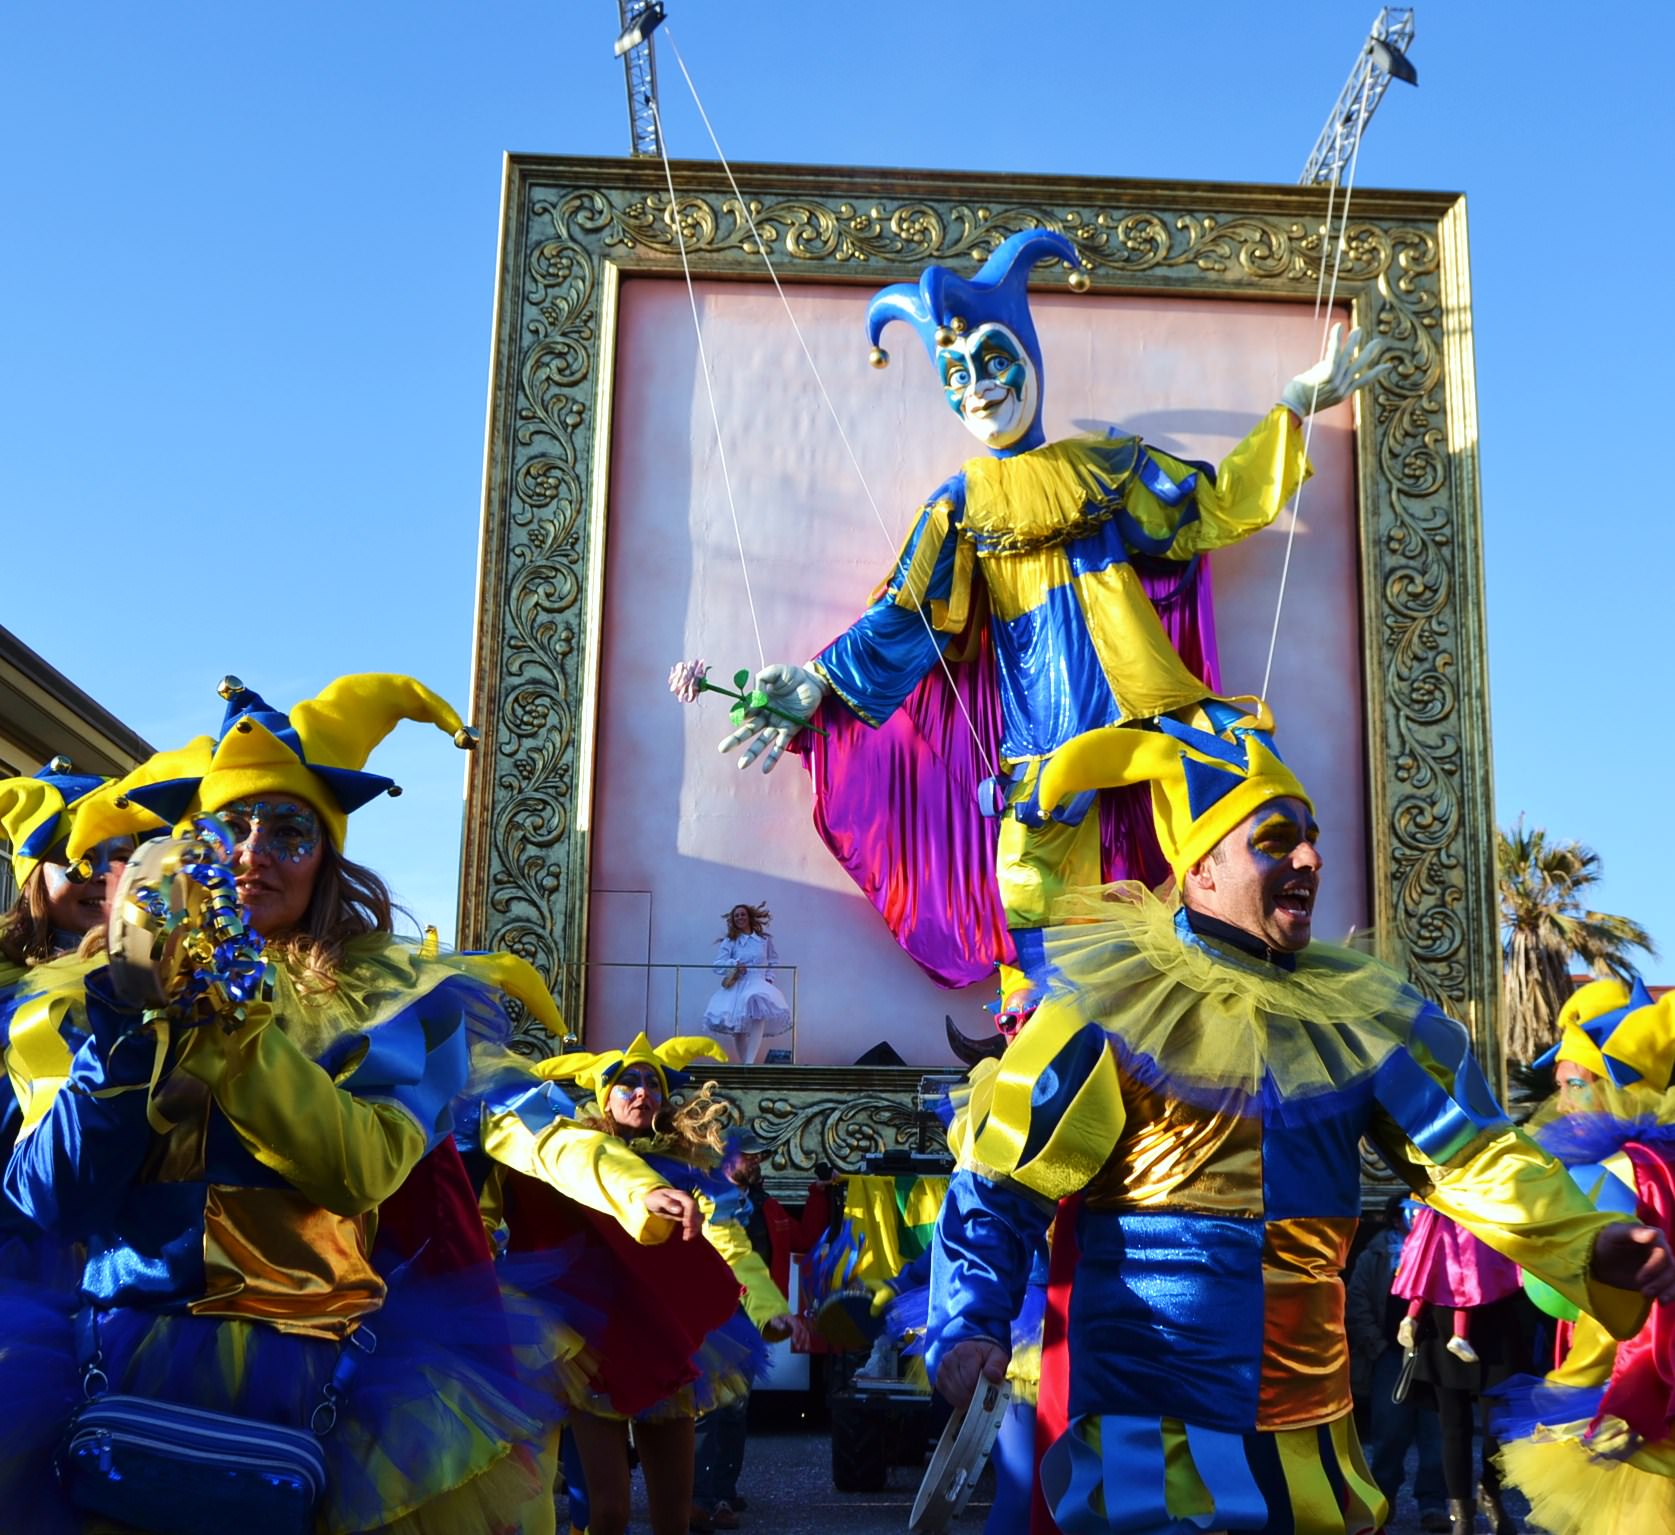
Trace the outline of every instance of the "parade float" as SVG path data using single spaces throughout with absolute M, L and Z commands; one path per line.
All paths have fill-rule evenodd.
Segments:
M 1370 387 L 1309 420 L 1312 479 L 1270 527 L 1146 577 L 1146 593 L 1182 656 L 1222 694 L 1261 695 L 1282 721 L 1299 777 L 1334 786 L 1317 933 L 1357 933 L 1473 1029 L 1480 1058 L 1498 1075 L 1491 788 L 1471 310 L 1463 196 L 1310 185 L 1188 183 L 668 160 L 654 120 L 649 152 L 618 160 L 511 155 L 505 169 L 486 455 L 472 713 L 484 736 L 470 769 L 460 904 L 461 947 L 511 949 L 551 978 L 572 1032 L 590 1050 L 699 1031 L 725 914 L 741 901 L 768 905 L 796 1026 L 764 1063 L 714 1072 L 765 1141 L 770 1185 L 800 1190 L 820 1162 L 854 1172 L 870 1156 L 928 1145 L 917 1089 L 926 1071 L 958 1071 L 947 1029 L 981 1036 L 1010 951 L 993 852 L 1008 771 L 997 746 L 1004 679 L 974 682 L 992 609 L 979 558 L 935 620 L 939 653 L 908 702 L 876 727 L 831 687 L 773 774 L 718 754 L 771 664 L 818 657 L 865 612 L 943 487 L 978 454 L 948 387 L 917 353 L 967 345 L 930 312 L 881 335 L 874 296 L 917 291 L 933 266 L 966 295 L 1000 279 L 990 262 L 1003 247 L 1033 336 L 1043 440 L 1137 440 L 1157 463 L 1214 470 L 1319 355 L 1334 324 L 1378 343 L 1382 369 Z M 529 1049 L 555 1048 L 532 1026 Z

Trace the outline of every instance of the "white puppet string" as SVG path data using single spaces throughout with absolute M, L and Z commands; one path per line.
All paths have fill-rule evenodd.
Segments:
M 1330 288 L 1326 298 L 1319 354 L 1324 357 L 1330 332 L 1333 305 L 1347 239 L 1349 214 L 1359 150 L 1365 123 L 1365 105 L 1372 74 L 1369 70 L 1358 106 L 1338 239 L 1334 250 Z M 1266 703 L 1269 689 L 1304 487 L 1300 485 L 1293 501 L 1260 698 Z M 1314 408 L 1322 380 L 1317 376 L 1311 396 L 1311 410 L 1304 424 L 1303 458 L 1307 461 L 1315 419 Z M 1335 168 L 1322 235 L 1323 242 L 1330 236 L 1332 208 L 1337 182 L 1337 172 Z M 1320 278 L 1316 280 L 1315 317 L 1321 318 Z M 1323 244 L 1320 277 L 1324 278 L 1326 264 Z
M 748 571 L 748 565 L 721 430 L 708 357 L 675 193 L 662 125 L 655 97 L 648 96 L 668 189 L 670 218 L 676 234 L 694 326 L 700 369 L 704 382 L 725 491 L 741 565 L 745 594 L 758 649 L 759 665 L 766 667 L 765 651 Z
M 764 263 L 847 456 L 883 536 L 889 556 L 895 557 L 896 539 L 878 503 L 771 260 L 766 241 L 760 236 L 749 204 L 740 189 L 670 27 L 665 22 L 660 33 L 669 44 L 750 232 L 753 242 Z M 922 607 L 915 606 L 954 698 L 974 742 L 990 773 L 998 776 L 997 769 L 978 732 L 964 698 L 956 684 L 942 647 Z

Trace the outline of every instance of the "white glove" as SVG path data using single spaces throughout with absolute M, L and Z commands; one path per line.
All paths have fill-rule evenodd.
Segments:
M 1360 328 L 1351 331 L 1347 344 L 1340 349 L 1343 326 L 1334 324 L 1330 333 L 1326 356 L 1291 381 L 1281 393 L 1279 401 L 1301 418 L 1337 405 L 1391 370 L 1391 363 L 1374 363 L 1387 348 L 1385 338 L 1377 337 L 1363 344 Z
M 812 670 L 792 664 L 775 664 L 763 668 L 756 675 L 755 688 L 765 693 L 775 709 L 805 722 L 818 708 L 826 696 L 826 686 Z M 764 710 L 746 714 L 743 724 L 718 745 L 724 755 L 749 742 L 737 765 L 742 770 L 747 768 L 766 751 L 762 767 L 764 773 L 772 770 L 800 728 Z

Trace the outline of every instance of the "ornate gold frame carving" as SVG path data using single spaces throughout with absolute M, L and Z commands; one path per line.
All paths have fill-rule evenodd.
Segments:
M 617 290 L 622 274 L 679 272 L 661 163 L 512 156 L 506 164 L 485 483 L 472 715 L 485 731 L 469 782 L 460 907 L 462 944 L 512 948 L 558 981 L 567 1016 L 580 1017 L 579 973 L 563 964 L 586 953 L 592 753 Z M 1394 372 L 1356 402 L 1373 914 L 1380 950 L 1471 1026 L 1487 1070 L 1499 1078 L 1491 782 L 1472 335 L 1464 199 L 1456 195 L 1357 190 L 1337 290 L 1361 327 L 1391 342 Z M 1324 253 L 1325 191 L 1311 188 L 1112 181 L 755 165 L 736 168 L 782 280 L 885 282 L 915 278 L 925 262 L 974 260 L 1019 227 L 1059 227 L 1079 243 L 1096 291 L 1313 300 Z M 695 275 L 764 277 L 747 225 L 718 165 L 675 163 L 679 217 Z

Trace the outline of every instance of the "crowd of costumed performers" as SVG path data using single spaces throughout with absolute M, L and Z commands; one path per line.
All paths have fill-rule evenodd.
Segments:
M 342 678 L 285 714 L 229 677 L 222 726 L 108 784 L 58 770 L 4 785 L 4 823 L 22 893 L 7 925 L 0 1021 L 8 1071 L 8 1237 L 21 1216 L 33 1243 L 8 1243 L 0 1318 L 0 1499 L 38 1530 L 251 1533 L 552 1531 L 561 1431 L 569 1423 L 580 1449 L 621 1442 L 623 1418 L 682 1423 L 689 1490 L 691 1414 L 745 1387 L 761 1349 L 736 1312 L 744 1272 L 754 1316 L 783 1327 L 785 1306 L 750 1268 L 708 1173 L 718 1115 L 704 1090 L 690 1112 L 667 1112 L 670 1064 L 641 1042 L 624 1058 L 643 1073 L 628 1093 L 609 1092 L 610 1062 L 593 1064 L 603 1105 L 585 1114 L 555 1079 L 509 1049 L 511 1000 L 560 1031 L 552 998 L 528 964 L 507 954 L 463 955 L 395 937 L 390 892 L 344 851 L 350 813 L 395 786 L 365 766 L 372 749 L 402 719 L 429 722 L 466 746 L 475 738 L 447 703 L 411 678 L 374 673 Z M 540 1211 L 531 1189 L 552 1193 L 557 1216 L 529 1217 L 498 1264 L 488 1234 L 497 1201 Z M 607 1466 L 590 1529 L 610 1535 L 627 1525 Z M 111 861 L 131 852 L 124 898 L 109 912 Z M 684 1493 L 678 1518 L 659 1512 L 656 1535 L 686 1528 Z M 715 1046 L 677 1040 L 687 1060 Z
M 1556 1366 L 1543 1380 L 1511 1379 L 1492 1396 L 1505 1478 L 1528 1497 L 1534 1522 L 1555 1535 L 1675 1530 L 1675 1314 L 1661 1305 L 1630 1335 L 1602 1326 L 1598 1313 L 1571 1304 L 1538 1284 L 1530 1284 L 1533 1298 L 1560 1321 Z M 1601 1210 L 1642 1220 L 1675 1239 L 1675 1002 L 1668 993 L 1655 1003 L 1640 982 L 1594 981 L 1575 993 L 1561 1015 L 1561 1038 L 1542 1062 L 1554 1066 L 1559 1091 L 1529 1123 L 1535 1138 L 1564 1164 Z

